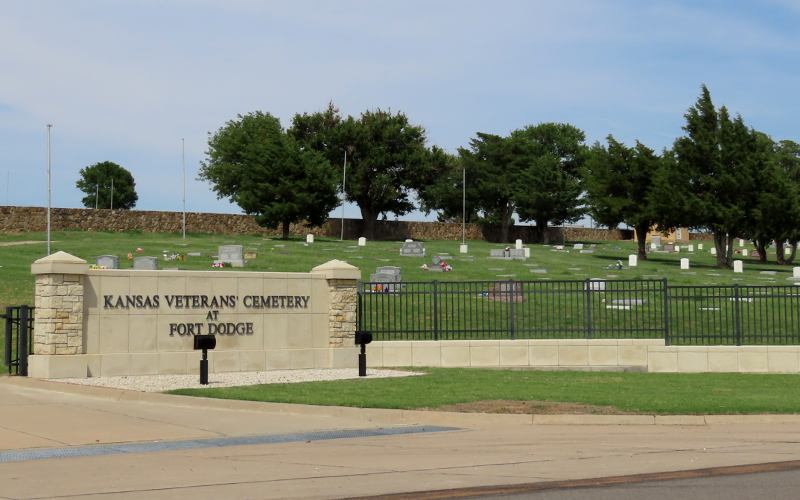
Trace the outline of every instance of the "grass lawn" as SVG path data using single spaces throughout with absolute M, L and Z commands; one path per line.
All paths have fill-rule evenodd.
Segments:
M 435 408 L 450 405 L 491 400 L 544 401 L 576 403 L 613 407 L 622 412 L 653 414 L 729 414 L 762 413 L 800 413 L 800 375 L 756 374 L 658 374 L 615 372 L 562 372 L 435 368 L 425 370 L 426 375 L 400 378 L 363 379 L 289 384 L 277 384 L 230 388 L 176 390 L 171 393 L 207 397 L 302 404 L 404 409 Z

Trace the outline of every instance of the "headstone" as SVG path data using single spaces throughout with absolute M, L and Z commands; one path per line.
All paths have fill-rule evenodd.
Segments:
M 133 269 L 138 270 L 158 270 L 157 258 L 149 256 L 138 256 L 133 259 Z
M 553 247 L 554 249 L 559 251 L 563 251 L 565 247 L 563 246 L 565 245 L 554 245 Z
M 687 258 L 681 258 L 680 261 L 680 269 L 683 270 L 688 270 L 690 267 L 689 259 Z
M 605 291 L 606 287 L 606 282 L 603 280 L 592 279 L 585 285 L 585 289 L 592 291 Z
M 687 246 L 687 250 L 690 252 L 694 252 L 694 246 L 695 245 L 691 244 Z
M 674 251 L 675 253 L 679 253 L 680 251 L 680 245 L 677 245 L 677 243 L 674 247 Z
M 579 250 L 583 249 L 584 247 L 583 243 L 575 243 L 573 246 L 574 249 Z
M 704 244 L 702 243 L 698 243 L 697 245 L 697 249 L 699 250 L 703 250 L 704 248 Z
M 359 237 L 358 241 L 358 245 L 359 247 L 363 247 L 366 246 L 366 241 L 367 241 L 365 237 Z
M 306 243 L 310 244 L 314 243 L 314 235 L 312 234 L 307 234 L 306 239 Z
M 103 255 L 96 258 L 96 262 L 97 266 L 107 269 L 119 269 L 119 257 L 114 255 Z
M 744 247 L 745 241 L 743 239 L 739 239 L 739 247 Z
M 244 251 L 244 259 L 247 260 L 255 260 L 257 257 L 258 251 L 255 249 L 248 249 Z
M 188 251 L 187 256 L 192 257 L 198 257 L 202 256 L 202 253 L 200 252 L 189 252 Z
M 661 246 L 661 236 L 653 236 L 651 239 L 651 245 L 655 245 L 656 247 Z
M 217 261 L 220 262 L 229 264 L 233 267 L 244 267 L 243 245 L 223 245 L 218 247 L 218 254 Z
M 413 242 L 413 239 L 406 239 L 403 241 L 408 242 Z
M 717 254 L 716 247 L 712 247 L 710 250 L 710 254 L 715 256 Z
M 638 256 L 634 254 L 632 254 L 628 256 L 628 266 L 631 267 L 637 267 L 638 261 Z
M 748 249 L 742 249 L 742 255 L 743 257 L 747 257 L 749 254 Z
M 515 249 L 522 249 L 523 247 L 523 243 L 521 239 L 516 239 L 515 244 Z
M 415 241 L 405 241 L 400 250 L 400 256 L 423 257 L 425 256 L 425 248 L 423 243 Z
M 800 267 L 793 267 L 793 278 L 800 279 Z
M 592 254 L 596 251 L 593 249 L 583 249 L 578 251 L 581 254 Z
M 743 261 L 739 260 L 735 260 L 733 264 L 733 269 L 734 273 L 743 273 Z
M 459 252 L 463 254 L 467 254 L 468 252 L 468 245 L 466 244 L 463 244 L 459 245 Z
M 667 252 L 673 252 L 675 248 L 675 245 L 671 244 L 668 244 L 664 245 L 664 251 Z
M 488 294 L 488 298 L 490 301 L 511 302 L 523 302 L 524 299 L 522 287 L 522 283 L 518 282 L 513 282 L 500 281 L 492 285 L 489 289 Z
M 657 250 L 659 247 L 660 246 L 653 242 L 651 242 L 650 245 L 650 249 L 653 251 Z
M 400 288 L 399 282 L 401 281 L 400 268 L 392 266 L 386 266 L 376 268 L 376 273 L 370 275 L 370 282 L 372 282 L 372 292 L 393 292 Z
M 530 249 L 529 247 L 525 247 L 523 248 L 524 256 L 526 259 L 530 257 Z

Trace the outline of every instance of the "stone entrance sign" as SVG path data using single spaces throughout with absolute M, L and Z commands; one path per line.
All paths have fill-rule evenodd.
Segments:
M 190 271 L 166 270 L 161 271 L 93 269 L 83 260 L 62 251 L 34 262 L 31 269 L 36 278 L 35 304 L 37 315 L 34 332 L 33 353 L 29 358 L 29 375 L 41 378 L 160 374 L 197 374 L 199 354 L 193 350 L 193 336 L 201 334 L 217 335 L 217 348 L 209 354 L 211 373 L 281 369 L 356 367 L 357 350 L 352 341 L 355 334 L 358 269 L 344 262 L 332 261 L 312 269 L 310 273 L 285 273 Z

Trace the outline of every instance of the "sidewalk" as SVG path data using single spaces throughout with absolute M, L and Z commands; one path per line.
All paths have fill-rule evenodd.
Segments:
M 0 498 L 28 498 L 92 494 L 120 498 L 182 498 L 331 498 L 486 485 L 512 484 L 670 471 L 800 459 L 800 416 L 695 417 L 475 415 L 432 412 L 321 407 L 215 400 L 84 387 L 19 378 L 0 379 L 0 455 L 16 461 L 0 461 Z M 36 459 L 17 457 L 21 450 L 50 449 L 54 458 Z M 70 451 L 102 451 L 103 455 L 56 458 Z M 440 430 L 431 426 L 449 426 L 457 430 Z M 405 432 L 385 436 L 381 432 Z

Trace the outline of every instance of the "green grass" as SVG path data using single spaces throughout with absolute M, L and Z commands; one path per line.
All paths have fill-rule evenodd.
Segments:
M 175 390 L 174 394 L 230 399 L 321 405 L 400 409 L 435 408 L 445 405 L 491 400 L 546 401 L 611 406 L 625 412 L 652 414 L 736 414 L 759 413 L 800 413 L 800 375 L 754 374 L 658 374 L 615 372 L 558 372 L 475 369 L 426 369 L 426 375 L 411 377 L 263 385 L 229 388 Z

